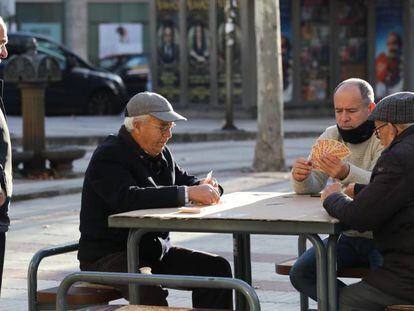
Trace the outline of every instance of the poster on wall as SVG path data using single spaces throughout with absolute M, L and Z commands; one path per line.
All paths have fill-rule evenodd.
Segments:
M 292 18 L 291 14 L 292 8 L 290 0 L 280 0 L 280 9 L 281 31 L 281 43 L 282 63 L 283 85 L 283 94 L 284 104 L 292 101 L 293 88 L 292 69 L 292 33 L 291 24 Z
M 225 53 L 226 46 L 225 27 L 225 8 L 226 0 L 217 1 L 217 60 L 218 62 L 217 66 L 218 70 L 218 104 L 225 104 L 226 94 Z M 235 25 L 234 30 L 233 60 L 232 73 L 232 79 L 233 87 L 232 89 L 233 95 L 232 99 L 234 104 L 242 104 L 242 86 L 241 63 L 241 38 L 240 15 L 240 4 L 238 0 L 233 2 L 235 15 L 234 22 Z
M 21 23 L 20 28 L 21 31 L 27 32 L 35 34 L 44 36 L 50 39 L 59 43 L 62 43 L 62 32 L 61 25 L 58 23 Z
M 158 69 L 157 86 L 157 92 L 161 94 L 173 102 L 178 102 L 180 95 L 180 74 L 179 70 L 180 56 L 179 44 L 180 40 L 179 23 L 179 0 L 156 0 L 157 18 L 157 63 Z
M 188 68 L 188 94 L 190 103 L 203 104 L 208 104 L 210 100 L 210 74 L 209 70 L 210 50 L 208 17 L 209 5 L 209 0 L 187 0 L 187 32 Z
M 126 54 L 138 54 L 143 52 L 143 25 L 140 23 L 101 23 L 99 26 L 99 56 L 100 58 L 113 55 Z
M 309 1 L 301 0 L 300 23 L 300 33 L 301 37 L 300 56 L 300 74 L 302 86 L 301 90 L 302 100 L 309 102 L 318 102 L 327 100 L 329 92 L 329 80 L 330 64 L 329 60 L 330 46 L 330 28 L 329 23 L 330 9 L 328 0 Z
M 404 79 L 403 74 L 403 9 L 401 0 L 378 0 L 376 3 L 376 40 L 375 53 L 376 57 L 375 61 L 376 77 L 376 94 L 377 98 L 381 98 L 389 94 L 403 90 Z

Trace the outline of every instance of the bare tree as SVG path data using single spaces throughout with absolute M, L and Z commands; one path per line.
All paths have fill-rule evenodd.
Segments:
M 279 171 L 285 169 L 285 160 L 283 142 L 283 83 L 282 72 L 280 24 L 279 4 L 279 0 L 261 0 L 255 2 L 255 19 L 256 39 L 257 61 L 257 73 L 258 85 L 257 96 L 258 118 L 258 133 L 255 151 L 255 156 L 253 166 L 256 171 Z

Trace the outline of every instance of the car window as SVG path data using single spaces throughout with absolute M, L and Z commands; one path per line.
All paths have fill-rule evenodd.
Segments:
M 125 67 L 129 69 L 129 68 L 133 68 L 137 66 L 148 65 L 148 57 L 146 56 L 141 55 L 139 56 L 134 56 L 132 57 L 126 62 Z
M 114 57 L 112 58 L 107 58 L 100 60 L 100 67 L 101 67 L 107 70 L 111 71 L 115 69 L 119 62 L 120 61 L 116 58 Z
M 38 46 L 37 48 L 39 53 L 42 53 L 56 58 L 59 63 L 59 66 L 61 70 L 67 69 L 67 65 L 66 54 L 59 46 L 52 42 L 41 39 L 37 39 Z

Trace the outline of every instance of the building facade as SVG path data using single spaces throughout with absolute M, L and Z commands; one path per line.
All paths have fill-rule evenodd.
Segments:
M 180 108 L 194 110 L 201 112 L 222 111 L 225 100 L 225 33 L 224 12 L 225 0 L 51 0 L 16 0 L 16 15 L 14 19 L 18 29 L 45 34 L 63 43 L 95 64 L 101 56 L 123 52 L 146 53 L 150 54 L 153 89 L 173 100 Z M 374 87 L 378 99 L 397 90 L 414 90 L 414 35 L 411 30 L 414 26 L 414 0 L 280 0 L 282 54 L 285 110 L 287 114 L 296 112 L 319 115 L 331 111 L 332 93 L 338 82 L 349 77 L 358 77 L 368 80 Z M 235 14 L 235 42 L 233 50 L 233 98 L 235 110 L 254 115 L 256 104 L 256 48 L 254 32 L 254 0 L 237 0 Z

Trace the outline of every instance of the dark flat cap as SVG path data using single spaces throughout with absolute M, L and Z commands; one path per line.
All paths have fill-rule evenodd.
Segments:
M 132 117 L 144 115 L 151 115 L 154 117 L 163 121 L 169 122 L 183 120 L 187 120 L 186 118 L 179 114 L 174 111 L 172 106 L 168 100 L 162 96 L 156 93 L 150 92 L 142 92 L 133 96 L 126 105 L 125 116 Z
M 377 105 L 368 118 L 370 120 L 375 121 L 375 120 L 392 123 L 393 124 L 399 124 L 414 123 L 414 92 L 398 92 L 385 97 L 377 103 Z

